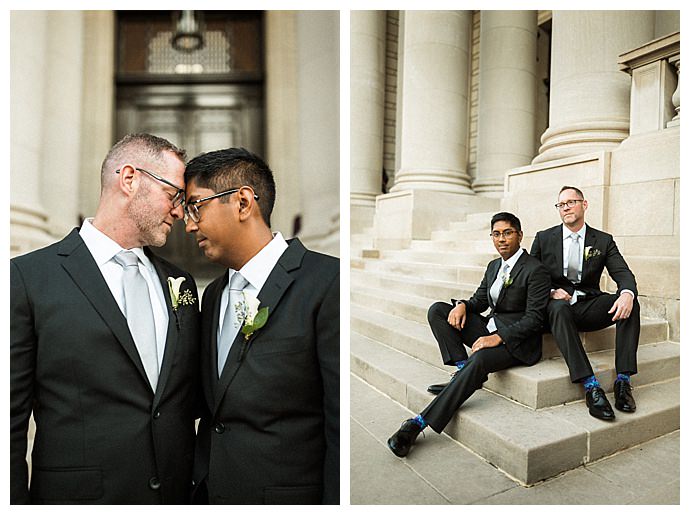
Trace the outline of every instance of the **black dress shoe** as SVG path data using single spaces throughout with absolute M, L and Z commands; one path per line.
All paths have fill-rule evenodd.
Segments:
M 630 413 L 635 412 L 636 408 L 636 403 L 631 393 L 632 387 L 628 381 L 624 381 L 616 380 L 614 384 L 615 406 L 619 411 Z
M 611 406 L 605 395 L 603 389 L 599 387 L 594 387 L 586 392 L 586 404 L 589 409 L 589 413 L 594 417 L 604 420 L 611 420 L 615 419 L 615 415 Z
M 405 457 L 421 431 L 421 426 L 412 419 L 405 420 L 399 430 L 387 440 L 388 446 L 395 455 L 399 457 Z
M 427 392 L 428 392 L 434 395 L 438 395 L 450 382 L 446 383 L 438 384 L 433 384 L 429 386 L 428 385 Z M 460 370 L 457 370 L 451 374 L 451 380 L 458 374 Z

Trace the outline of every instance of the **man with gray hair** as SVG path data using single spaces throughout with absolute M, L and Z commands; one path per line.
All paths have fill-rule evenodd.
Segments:
M 164 139 L 147 134 L 133 134 L 116 143 L 105 158 L 101 171 L 101 196 L 95 217 L 87 220 L 58 243 L 11 260 L 10 328 L 11 503 L 155 504 L 188 502 L 191 482 L 196 416 L 199 317 L 196 285 L 190 275 L 152 253 L 148 247 L 164 245 L 174 222 L 183 217 L 185 152 Z M 26 458 L 28 425 L 32 411 L 36 425 L 30 485 Z

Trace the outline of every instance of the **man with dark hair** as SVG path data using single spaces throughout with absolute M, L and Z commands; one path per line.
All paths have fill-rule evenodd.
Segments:
M 530 253 L 547 267 L 551 278 L 551 292 L 547 310 L 550 329 L 569 368 L 571 382 L 584 384 L 586 404 L 592 416 L 604 420 L 613 420 L 615 415 L 594 373 L 577 331 L 595 331 L 616 323 L 616 348 L 615 367 L 618 374 L 614 384 L 615 406 L 619 411 L 633 413 L 637 407 L 631 392 L 630 376 L 638 372 L 636 356 L 640 332 L 640 312 L 635 278 L 620 253 L 612 236 L 587 225 L 584 219 L 588 204 L 581 190 L 572 186 L 563 186 L 560 191 L 556 206 L 563 224 L 536 233 Z M 604 267 L 608 270 L 609 276 L 617 283 L 617 294 L 602 293 L 599 286 Z
M 421 431 L 428 425 L 438 434 L 442 431 L 460 406 L 487 380 L 489 373 L 520 365 L 532 366 L 541 358 L 541 335 L 549 289 L 548 272 L 540 262 L 519 247 L 523 236 L 519 219 L 511 213 L 501 212 L 493 216 L 491 222 L 493 243 L 501 257 L 490 262 L 480 285 L 470 300 L 451 300 L 452 304 L 437 302 L 428 310 L 428 321 L 439 346 L 444 365 L 458 367 L 449 383 L 429 386 L 428 391 L 438 395 L 417 417 L 404 421 L 401 427 L 388 441 L 388 447 L 399 457 L 405 457 Z M 464 346 L 472 348 L 469 358 Z M 488 317 L 480 314 L 490 308 Z
M 128 135 L 111 149 L 103 163 L 100 201 L 96 213 L 58 243 L 11 260 L 10 363 L 11 456 L 10 461 L 11 503 L 180 504 L 190 500 L 197 403 L 199 310 L 195 282 L 190 275 L 152 253 L 148 246 L 163 246 L 175 220 L 183 218 L 185 153 L 166 140 L 148 134 Z M 36 425 L 30 487 L 26 458 L 28 425 L 32 410 Z
M 201 365 L 203 389 L 207 408 L 199 426 L 194 476 L 196 501 L 217 504 L 339 504 L 339 260 L 306 249 L 297 238 L 286 241 L 280 233 L 271 233 L 270 218 L 276 194 L 271 170 L 260 158 L 244 149 L 231 148 L 200 155 L 189 162 L 185 174 L 187 185 L 186 230 L 194 236 L 207 258 L 229 269 L 206 288 L 202 305 L 202 340 Z

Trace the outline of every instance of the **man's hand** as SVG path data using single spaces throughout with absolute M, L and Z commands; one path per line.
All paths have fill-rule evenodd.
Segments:
M 497 334 L 492 334 L 492 335 L 480 337 L 475 341 L 471 348 L 473 352 L 486 348 L 491 347 L 495 347 L 502 343 L 502 338 Z
M 464 303 L 460 302 L 450 311 L 447 320 L 450 325 L 456 329 L 461 330 L 464 326 L 466 318 L 466 307 Z
M 550 298 L 552 299 L 570 301 L 572 297 L 571 295 L 567 293 L 568 292 L 560 288 L 559 289 L 553 290 L 550 294 Z
M 634 298 L 632 294 L 628 292 L 623 292 L 614 303 L 611 308 L 608 312 L 609 314 L 614 313 L 611 321 L 616 321 L 620 319 L 627 319 L 632 311 Z

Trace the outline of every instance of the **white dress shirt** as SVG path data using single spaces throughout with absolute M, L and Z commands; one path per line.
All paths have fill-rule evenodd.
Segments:
M 508 266 L 506 273 L 507 278 L 509 276 L 515 264 L 520 257 L 525 249 L 519 248 L 517 252 L 507 260 L 502 260 L 502 261 L 499 267 L 498 273 L 494 281 L 502 272 L 506 265 Z M 497 330 L 496 324 L 495 323 L 493 315 L 489 320 L 486 327 L 489 332 L 493 332 Z M 501 289 L 505 288 L 504 285 Z
M 148 286 L 155 323 L 156 345 L 159 371 L 163 358 L 167 334 L 168 318 L 168 312 L 162 286 L 154 266 L 141 247 L 129 249 L 124 249 L 117 243 L 92 225 L 92 218 L 85 219 L 79 232 L 100 270 L 117 304 L 124 315 L 124 297 L 123 268 L 112 258 L 123 250 L 132 250 L 139 258 L 138 267 Z
M 577 233 L 580 237 L 579 243 L 581 247 L 577 275 L 579 283 L 582 279 L 582 274 L 584 259 L 584 254 L 585 246 L 584 246 L 586 231 L 586 224 L 584 224 L 580 230 L 575 232 L 571 231 L 564 224 L 562 225 L 563 235 L 563 273 L 564 277 L 567 277 L 568 265 L 568 259 L 570 246 L 573 242 L 571 234 Z M 575 290 L 569 302 L 572 305 L 576 303 L 578 295 L 585 295 L 583 291 Z M 634 299 L 635 295 L 631 290 L 625 289 L 620 292 L 629 292 Z
M 281 233 L 277 232 L 269 243 L 265 246 L 238 271 L 247 280 L 248 284 L 243 290 L 257 298 L 259 293 L 271 272 L 284 252 L 289 247 Z M 220 335 L 228 302 L 229 294 L 229 281 L 221 294 L 219 323 L 217 330 L 217 338 L 220 339 Z M 229 269 L 229 278 L 237 271 Z

